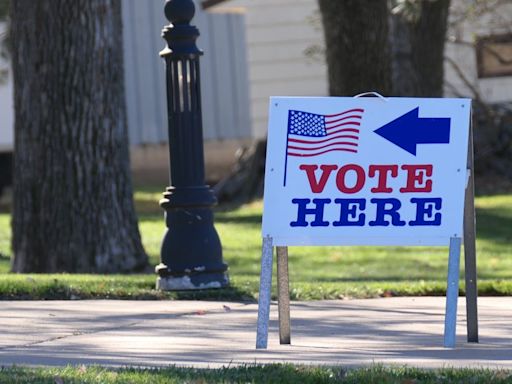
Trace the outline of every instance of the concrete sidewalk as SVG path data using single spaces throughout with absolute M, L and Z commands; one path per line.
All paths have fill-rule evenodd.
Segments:
M 459 298 L 457 349 L 442 348 L 445 297 L 424 297 L 420 298 L 394 298 L 363 300 L 307 302 L 293 302 L 291 307 L 292 327 L 292 346 L 279 346 L 277 324 L 277 306 L 271 306 L 269 350 L 255 350 L 257 304 L 183 301 L 2 301 L 0 313 L 0 365 L 42 365 L 97 364 L 115 366 L 135 365 L 140 366 L 190 365 L 198 367 L 216 367 L 231 364 L 285 362 L 308 364 L 337 364 L 354 366 L 372 363 L 405 364 L 421 367 L 498 367 L 512 369 L 512 297 L 479 298 L 480 344 L 467 344 L 465 336 L 465 299 Z

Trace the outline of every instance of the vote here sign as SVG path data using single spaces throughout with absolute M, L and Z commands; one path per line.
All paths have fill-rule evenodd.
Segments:
M 270 102 L 262 235 L 271 237 L 275 246 L 303 245 L 448 245 L 450 237 L 462 237 L 464 194 L 468 175 L 466 169 L 471 104 L 469 99 L 371 98 L 302 98 L 272 97 Z

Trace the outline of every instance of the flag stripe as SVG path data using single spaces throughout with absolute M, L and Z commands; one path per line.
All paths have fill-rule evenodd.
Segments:
M 343 145 L 356 146 L 357 148 L 358 144 L 357 143 L 347 142 L 335 142 L 316 147 L 309 146 L 307 147 L 302 147 L 289 145 L 288 148 L 291 149 L 301 150 L 308 151 L 317 150 L 329 147 L 336 145 Z
M 337 114 L 325 115 L 325 117 L 334 117 L 343 115 L 349 113 L 354 112 L 358 112 L 363 113 L 364 111 L 365 110 L 358 108 L 354 108 L 356 109 L 351 109 Z
M 356 126 L 360 126 L 360 122 L 350 121 L 352 122 L 346 122 L 333 125 L 329 126 L 326 125 L 326 128 L 327 130 L 343 126 L 352 126 L 350 125 Z
M 337 130 L 328 133 L 327 136 L 329 136 L 337 134 L 341 132 L 351 132 L 357 134 L 359 134 L 359 129 L 353 128 L 345 128 Z
M 358 136 L 352 135 L 336 135 L 338 136 L 333 136 L 326 139 L 318 140 L 317 141 L 315 137 L 311 140 L 297 139 L 293 138 L 289 138 L 288 142 L 299 143 L 314 143 L 314 144 L 326 142 L 342 138 L 345 139 L 351 139 L 358 140 Z
M 326 124 L 330 124 L 341 121 L 349 119 L 360 119 L 363 117 L 359 115 L 350 115 L 348 116 L 347 116 L 335 119 L 329 119 L 325 118 L 325 122 Z
M 291 156 L 306 157 L 310 157 L 319 155 L 330 152 L 337 151 L 341 151 L 357 153 L 357 150 L 350 148 L 332 148 L 334 149 L 330 149 L 315 153 L 306 153 L 308 154 L 302 153 L 292 153 L 288 152 L 288 155 Z

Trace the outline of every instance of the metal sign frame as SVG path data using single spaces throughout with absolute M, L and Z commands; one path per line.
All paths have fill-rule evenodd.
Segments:
M 291 344 L 290 304 L 288 266 L 288 246 L 274 246 L 272 237 L 267 236 L 263 238 L 259 295 L 256 344 L 256 349 L 266 349 L 268 344 L 268 328 L 270 312 L 272 277 L 273 253 L 275 247 L 277 250 L 277 275 L 278 297 L 279 332 L 280 344 Z M 467 341 L 473 343 L 479 343 L 478 330 L 476 255 L 476 236 L 474 194 L 473 135 L 472 123 L 470 122 L 467 163 L 467 178 L 464 201 L 463 235 L 464 243 L 467 327 Z M 446 303 L 444 333 L 444 348 L 455 348 L 456 342 L 456 328 L 459 285 L 460 247 L 463 240 L 459 237 L 451 237 L 449 244 Z

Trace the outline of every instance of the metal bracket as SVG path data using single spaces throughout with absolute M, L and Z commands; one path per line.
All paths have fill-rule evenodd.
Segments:
M 456 331 L 457 309 L 457 305 L 459 290 L 459 275 L 460 259 L 461 237 L 450 237 L 447 284 L 445 320 L 444 339 L 444 346 L 448 348 L 454 348 L 456 343 Z
M 279 325 L 280 344 L 291 344 L 290 308 L 289 282 L 288 265 L 288 247 L 278 246 L 277 249 L 277 267 L 278 289 L 278 303 Z
M 261 269 L 260 280 L 260 285 L 258 303 L 258 311 L 257 328 L 256 347 L 258 349 L 266 349 L 268 340 L 268 329 L 270 310 L 272 276 L 273 252 L 272 239 L 270 236 L 266 236 L 263 240 L 262 249 Z

